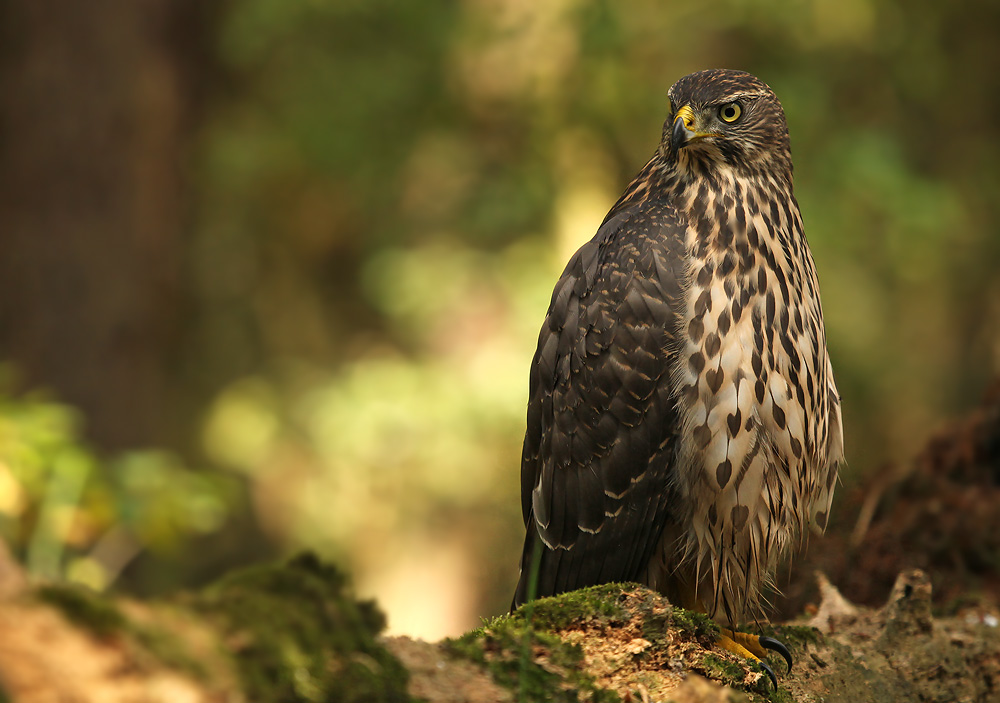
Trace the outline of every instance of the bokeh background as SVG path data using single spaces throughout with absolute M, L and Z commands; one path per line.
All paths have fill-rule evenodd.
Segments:
M 391 631 L 433 638 L 460 632 L 508 607 L 522 541 L 517 482 L 529 363 L 552 285 L 571 252 L 589 237 L 658 141 L 672 81 L 706 67 L 734 67 L 757 73 L 780 94 L 790 124 L 798 197 L 821 278 L 829 341 L 845 408 L 848 466 L 843 490 L 905 461 L 939 423 L 973 406 L 1000 363 L 1000 4 L 969 0 L 716 0 L 694 3 L 594 0 L 142 0 L 4 0 L 0 13 L 0 533 L 33 575 L 149 595 L 197 585 L 234 566 L 312 548 L 350 569 L 360 594 L 376 597 L 388 613 Z M 836 504 L 831 529 L 850 530 L 858 515 Z

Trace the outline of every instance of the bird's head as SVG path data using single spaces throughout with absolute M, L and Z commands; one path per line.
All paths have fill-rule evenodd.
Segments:
M 781 105 L 773 91 L 764 83 L 749 73 L 722 69 L 710 69 L 690 74 L 678 80 L 668 92 L 672 111 L 664 125 L 661 153 L 683 169 L 698 167 L 711 169 L 726 164 L 737 170 L 755 172 L 766 171 L 791 173 L 791 161 L 787 126 Z

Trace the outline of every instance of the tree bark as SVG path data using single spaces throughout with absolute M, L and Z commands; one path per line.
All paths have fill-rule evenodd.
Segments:
M 182 177 L 198 94 L 191 58 L 201 55 L 193 48 L 205 32 L 196 2 L 185 0 L 98 0 L 82 3 L 47 0 L 6 0 L 0 4 L 0 206 L 0 359 L 15 362 L 28 386 L 47 386 L 87 417 L 89 436 L 108 449 L 135 446 L 162 440 L 167 400 L 167 378 L 179 306 L 177 282 L 188 198 Z

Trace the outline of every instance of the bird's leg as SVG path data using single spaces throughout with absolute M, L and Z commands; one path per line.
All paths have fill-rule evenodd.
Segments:
M 716 646 L 743 658 L 757 662 L 769 677 L 775 689 L 777 689 L 776 675 L 766 659 L 770 651 L 777 652 L 785 661 L 787 665 L 787 672 L 791 671 L 793 660 L 787 647 L 781 642 L 771 637 L 754 635 L 722 627 L 720 631 L 720 635 L 716 642 Z M 693 605 L 692 610 L 708 614 L 701 599 L 694 596 L 693 592 L 688 592 L 685 599 Z
M 777 681 L 773 670 L 766 660 L 769 650 L 777 652 L 786 661 L 788 673 L 792 666 L 792 658 L 790 652 L 784 644 L 771 637 L 754 635 L 725 628 L 720 628 L 720 636 L 716 642 L 717 646 L 741 657 L 755 661 L 762 667 L 770 679 L 775 689 L 777 689 Z
M 757 658 L 762 659 L 768 656 L 769 651 L 777 652 L 785 661 L 787 666 L 787 671 L 791 671 L 792 659 L 790 652 L 784 644 L 771 637 L 754 635 L 725 628 L 720 628 L 722 635 L 737 645 L 746 650 Z

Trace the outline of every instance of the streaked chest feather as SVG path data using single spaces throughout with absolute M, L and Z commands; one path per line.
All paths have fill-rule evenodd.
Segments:
M 684 427 L 681 471 L 688 473 L 677 482 L 693 515 L 704 516 L 689 548 L 702 552 L 738 533 L 749 534 L 757 550 L 778 551 L 814 518 L 828 509 L 830 490 L 829 409 L 832 385 L 814 267 L 802 231 L 801 217 L 790 193 L 772 182 L 764 194 L 732 176 L 714 191 L 691 187 L 686 194 L 688 275 L 675 372 Z

